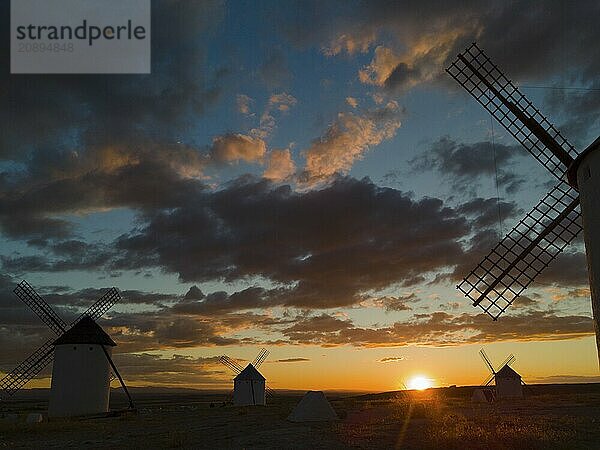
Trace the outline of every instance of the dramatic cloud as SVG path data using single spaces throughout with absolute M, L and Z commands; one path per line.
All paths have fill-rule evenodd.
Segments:
M 358 8 L 346 8 L 332 20 L 325 21 L 314 16 L 302 23 L 302 29 L 298 24 L 290 25 L 290 36 L 298 43 L 313 39 L 327 56 L 365 52 L 374 48 L 372 61 L 359 71 L 359 80 L 393 93 L 403 92 L 419 83 L 435 81 L 450 82 L 443 70 L 458 53 L 475 41 L 503 68 L 511 79 L 519 81 L 540 80 L 568 85 L 579 84 L 585 87 L 597 87 L 597 75 L 600 69 L 600 53 L 594 44 L 600 37 L 594 18 L 600 14 L 600 7 L 597 2 L 590 0 L 579 2 L 577 8 L 565 8 L 555 3 L 507 2 L 494 1 L 484 2 L 455 0 L 443 2 L 431 1 L 408 1 L 401 4 L 388 0 L 362 2 Z M 556 109 L 572 117 L 566 121 L 565 131 L 577 139 L 587 135 L 598 119 L 597 107 L 599 96 L 589 92 L 557 92 L 551 96 Z M 327 14 L 327 6 L 315 6 L 313 14 Z M 568 55 L 568 65 L 557 55 Z
M 276 187 L 265 181 L 241 180 L 220 191 L 187 197 L 187 206 L 154 214 L 141 230 L 119 238 L 117 246 L 122 255 L 114 268 L 135 269 L 154 264 L 186 281 L 239 280 L 249 276 L 259 276 L 285 286 L 269 292 L 269 298 L 278 304 L 315 307 L 329 307 L 353 304 L 361 300 L 361 293 L 398 283 L 412 284 L 421 281 L 424 274 L 457 264 L 464 253 L 458 240 L 471 232 L 465 219 L 436 199 L 413 200 L 398 190 L 378 188 L 369 181 L 340 178 L 321 190 L 294 192 L 287 186 Z M 244 297 L 244 301 L 256 302 L 265 292 L 252 290 L 250 299 Z
M 262 139 L 240 134 L 227 134 L 214 138 L 211 149 L 211 156 L 214 161 L 219 162 L 229 162 L 242 161 L 251 162 L 262 161 L 266 152 L 266 144 Z
M 555 260 L 541 273 L 537 281 L 544 283 L 552 283 L 563 287 L 572 286 L 588 286 L 589 282 L 586 259 L 586 254 L 582 251 L 569 251 L 569 248 L 566 252 L 559 254 Z
M 384 140 L 392 138 L 401 124 L 400 119 L 401 110 L 396 103 L 390 103 L 383 108 L 370 111 L 362 115 L 356 115 L 352 113 L 339 113 L 335 122 L 331 124 L 326 133 L 314 142 L 304 153 L 306 160 L 305 172 L 304 177 L 308 183 L 312 183 L 329 178 L 338 172 L 344 174 L 349 171 L 356 160 L 361 159 L 370 147 L 380 144 Z
M 162 357 L 154 354 L 142 353 L 140 354 L 118 354 L 114 356 L 114 360 L 121 373 L 126 374 L 128 383 L 135 386 L 178 386 L 192 388 L 216 388 L 230 385 L 230 376 L 219 362 L 217 357 L 201 358 L 196 358 L 176 354 L 171 357 Z
M 414 320 L 403 322 L 396 322 L 388 327 L 374 328 L 364 328 L 355 326 L 352 322 L 323 316 L 303 320 L 283 331 L 288 339 L 299 344 L 308 344 L 326 346 L 350 345 L 362 347 L 392 347 L 412 345 L 435 346 L 447 346 L 502 341 L 539 341 L 575 339 L 593 335 L 593 323 L 590 316 L 558 316 L 548 312 L 530 311 L 524 314 L 504 316 L 495 323 L 485 314 L 472 315 L 467 313 L 452 315 L 444 312 L 416 315 Z
M 489 227 L 494 227 L 500 221 L 504 221 L 511 218 L 515 218 L 521 216 L 525 212 L 517 207 L 516 203 L 512 202 L 499 201 L 495 198 L 484 199 L 479 197 L 471 200 L 458 206 L 456 210 L 460 213 L 473 218 L 473 227 L 483 231 Z
M 282 150 L 274 150 L 269 153 L 267 157 L 267 166 L 263 174 L 263 177 L 270 180 L 278 182 L 284 181 L 289 179 L 294 175 L 296 168 L 289 149 Z
M 205 61 L 206 38 L 212 34 L 224 16 L 225 6 L 217 0 L 198 3 L 176 0 L 166 2 L 152 2 L 152 75 L 98 75 L 84 76 L 62 75 L 42 75 L 10 76 L 9 38 L 7 34 L 0 44 L 0 122 L 10 124 L 0 136 L 0 154 L 20 160 L 26 160 L 32 148 L 43 147 L 50 154 L 65 148 L 65 140 L 103 143 L 124 140 L 132 141 L 149 133 L 154 136 L 166 130 L 172 135 L 185 130 L 219 98 L 227 70 L 221 67 L 209 69 Z M 0 29 L 9 30 L 9 3 L 3 1 L 0 10 Z
M 420 172 L 434 170 L 439 173 L 451 183 L 454 190 L 463 192 L 473 186 L 473 181 L 482 176 L 493 176 L 498 172 L 498 184 L 509 193 L 513 193 L 520 188 L 524 181 L 521 177 L 505 169 L 512 166 L 519 158 L 527 155 L 521 146 L 508 146 L 497 143 L 492 146 L 491 142 L 480 142 L 472 144 L 458 143 L 448 137 L 442 137 L 431 145 L 427 151 L 410 161 L 410 163 L 414 170 Z
M 196 162 L 199 168 L 202 164 L 197 154 L 191 151 L 173 153 L 169 147 L 139 153 L 134 163 L 119 165 L 116 169 L 113 163 L 108 168 L 100 166 L 93 170 L 88 167 L 87 159 L 65 168 L 66 172 L 56 176 L 36 176 L 36 164 L 33 160 L 28 173 L 0 194 L 0 227 L 5 235 L 13 238 L 45 240 L 51 238 L 63 239 L 71 235 L 71 223 L 63 216 L 67 214 L 78 214 L 110 208 L 125 207 L 144 209 L 167 208 L 181 205 L 183 200 L 194 191 L 205 189 L 203 185 L 186 176 Z M 178 157 L 189 156 L 187 170 L 179 170 Z M 171 163 L 165 162 L 169 155 L 172 156 Z

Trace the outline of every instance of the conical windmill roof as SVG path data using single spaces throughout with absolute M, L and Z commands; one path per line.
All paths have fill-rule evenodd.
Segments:
M 116 344 L 110 337 L 94 320 L 87 316 L 84 316 L 81 320 L 61 336 L 54 342 L 54 345 L 73 344 L 96 344 L 101 345 L 116 346 Z
M 509 366 L 505 365 L 497 372 L 496 372 L 495 376 L 501 378 L 518 378 L 520 379 L 521 377 L 516 371 Z
M 245 369 L 243 369 L 233 380 L 265 380 L 265 378 L 252 364 L 248 364 Z

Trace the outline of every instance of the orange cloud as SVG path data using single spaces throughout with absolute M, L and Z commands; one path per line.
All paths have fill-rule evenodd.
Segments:
M 266 144 L 262 139 L 241 134 L 231 134 L 220 135 L 214 138 L 211 150 L 212 159 L 217 162 L 233 162 L 243 160 L 249 162 L 263 161 L 266 151 Z
M 396 102 L 391 102 L 383 108 L 370 111 L 363 115 L 341 112 L 334 123 L 330 125 L 325 135 L 315 141 L 304 153 L 306 160 L 304 181 L 310 184 L 325 180 L 337 173 L 348 173 L 355 161 L 361 159 L 370 147 L 380 144 L 384 140 L 392 138 L 401 124 L 399 117 L 399 108 Z
M 283 181 L 290 178 L 295 173 L 295 164 L 291 156 L 291 152 L 288 148 L 283 150 L 274 150 L 269 153 L 267 157 L 267 167 L 263 175 L 266 178 L 275 181 Z

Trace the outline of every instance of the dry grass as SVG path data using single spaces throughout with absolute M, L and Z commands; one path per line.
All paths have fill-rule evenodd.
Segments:
M 138 401 L 139 415 L 84 421 L 54 421 L 37 424 L 22 423 L 27 412 L 44 410 L 40 403 L 24 402 L 9 405 L 7 413 L 21 411 L 21 422 L 15 423 L 0 419 L 0 448 L 137 448 L 145 450 L 156 448 L 356 448 L 369 449 L 373 448 L 489 450 L 520 449 L 600 449 L 600 386 L 593 389 L 588 386 L 569 393 L 562 389 L 555 393 L 548 387 L 535 392 L 522 402 L 474 405 L 469 402 L 470 389 L 433 390 L 405 395 L 393 393 L 345 398 L 329 397 L 341 420 L 332 423 L 292 424 L 285 420 L 300 396 L 277 396 L 268 407 L 246 408 L 209 408 L 211 397 L 206 395 L 147 397 Z

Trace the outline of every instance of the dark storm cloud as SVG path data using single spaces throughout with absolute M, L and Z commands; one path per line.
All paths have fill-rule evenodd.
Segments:
M 520 188 L 524 181 L 521 177 L 501 168 L 512 164 L 522 157 L 527 155 L 521 146 L 509 146 L 497 143 L 493 145 L 487 141 L 471 144 L 459 143 L 446 136 L 433 143 L 427 151 L 410 161 L 412 168 L 417 172 L 430 171 L 434 170 L 451 182 L 453 189 L 460 192 L 464 192 L 473 186 L 473 181 L 482 176 L 493 176 L 498 172 L 498 184 L 509 193 L 513 193 Z
M 560 126 L 560 130 L 567 136 L 571 138 L 580 152 L 597 137 L 597 133 L 593 134 L 600 124 L 600 78 L 588 84 L 589 90 L 569 90 L 560 88 L 549 90 L 545 98 L 551 112 L 561 114 L 567 118 Z
M 230 295 L 223 291 L 213 292 L 199 299 L 191 299 L 186 295 L 183 301 L 173 306 L 173 310 L 180 313 L 198 315 L 205 315 L 209 316 L 216 313 L 221 313 L 253 309 L 263 308 L 276 305 L 278 302 L 271 296 L 269 291 L 260 287 L 251 287 L 244 290 L 234 293 Z
M 574 286 L 587 286 L 589 282 L 585 252 L 581 251 L 570 251 L 567 248 L 567 251 L 558 255 L 556 259 L 541 273 L 537 281 L 544 283 L 550 283 L 561 287 Z
M 145 267 L 151 260 L 168 272 L 177 273 L 183 281 L 236 280 L 258 275 L 275 282 L 284 284 L 286 288 L 269 290 L 269 297 L 279 304 L 303 307 L 330 307 L 348 305 L 358 302 L 361 291 L 386 287 L 393 283 L 412 283 L 426 272 L 457 264 L 462 256 L 462 246 L 456 241 L 470 232 L 465 219 L 439 200 L 428 198 L 416 201 L 396 190 L 379 188 L 366 179 L 340 178 L 323 189 L 300 193 L 294 192 L 287 186 L 277 187 L 263 180 L 238 180 L 226 188 L 207 195 L 189 196 L 187 207 L 156 213 L 140 231 L 121 237 L 117 244 L 120 251 L 124 252 L 118 268 L 129 269 Z M 259 306 L 266 291 L 252 289 L 226 300 L 229 304 Z M 223 304 L 222 300 L 205 299 L 202 308 Z
M 479 197 L 462 204 L 455 209 L 460 213 L 473 218 L 473 224 L 476 229 L 483 230 L 487 228 L 496 226 L 499 220 L 503 221 L 523 215 L 523 211 L 517 207 L 516 203 L 510 202 L 499 201 L 495 198 L 484 199 Z
M 25 178 L 0 195 L 0 227 L 6 236 L 17 239 L 60 239 L 70 236 L 70 225 L 68 221 L 60 217 L 68 214 L 105 208 L 128 207 L 141 210 L 182 206 L 185 202 L 185 198 L 204 187 L 201 183 L 181 176 L 175 168 L 165 164 L 165 154 L 143 154 L 145 158 L 134 163 L 123 162 L 122 166 L 92 170 L 87 168 L 87 164 L 66 176 L 38 181 L 30 177 Z M 67 242 L 71 242 L 71 248 L 63 248 L 67 243 L 56 244 L 55 249 L 61 254 L 72 257 L 78 254 L 72 240 Z
M 223 4 L 215 1 L 195 2 L 170 0 L 152 2 L 152 75 L 9 75 L 9 2 L 2 2 L 0 9 L 0 27 L 3 31 L 3 38 L 0 43 L 0 120 L 8 125 L 0 137 L 0 155 L 24 159 L 32 148 L 42 144 L 50 152 L 63 147 L 62 140 L 67 137 L 78 136 L 88 142 L 114 142 L 126 136 L 130 139 L 146 132 L 173 134 L 187 126 L 194 117 L 201 113 L 217 99 L 221 91 L 223 71 L 210 72 L 205 66 L 206 37 L 220 21 L 224 12 Z

